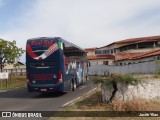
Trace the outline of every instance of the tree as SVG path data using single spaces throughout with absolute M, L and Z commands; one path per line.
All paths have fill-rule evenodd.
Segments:
M 24 49 L 23 51 L 22 48 L 18 48 L 16 45 L 16 41 L 15 40 L 11 41 L 4 40 L 0 39 L 0 67 L 1 73 L 4 67 L 5 63 L 12 64 L 15 62 L 15 59 L 19 60 L 20 56 L 24 53 Z

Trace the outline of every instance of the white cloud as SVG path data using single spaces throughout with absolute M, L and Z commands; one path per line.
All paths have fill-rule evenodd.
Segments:
M 159 17 L 153 18 L 147 18 L 144 22 L 140 22 L 134 23 L 134 18 L 139 19 L 135 17 L 144 12 L 150 8 L 153 8 L 160 4 L 159 0 L 126 0 L 77 0 L 37 0 L 35 4 L 30 8 L 29 8 L 27 13 L 23 13 L 25 14 L 17 19 L 23 27 L 18 27 L 13 22 L 11 29 L 2 35 L 2 37 L 11 40 L 16 39 L 18 45 L 25 48 L 25 43 L 28 38 L 38 37 L 43 36 L 59 36 L 76 44 L 84 48 L 87 47 L 98 47 L 106 45 L 114 41 L 120 40 L 133 37 L 149 36 L 154 35 L 159 35 L 160 31 L 159 26 L 160 24 L 156 26 L 152 23 Z M 127 22 L 127 25 L 124 23 Z M 132 20 L 132 22 L 129 21 Z

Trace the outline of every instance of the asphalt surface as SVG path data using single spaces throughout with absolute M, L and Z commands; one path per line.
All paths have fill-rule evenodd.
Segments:
M 15 90 L 4 92 L 0 93 L 0 111 L 56 111 L 60 108 L 65 104 L 75 99 L 76 98 L 81 96 L 86 93 L 95 88 L 95 86 L 92 82 L 92 80 L 88 80 L 87 82 L 77 88 L 76 91 L 73 91 L 61 94 L 55 93 L 42 94 L 40 93 L 29 93 L 26 88 L 22 88 Z

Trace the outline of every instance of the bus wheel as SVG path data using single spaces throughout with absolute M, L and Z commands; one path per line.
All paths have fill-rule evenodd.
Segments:
M 75 79 L 71 81 L 71 91 L 75 91 L 77 86 L 76 87 L 76 83 Z
M 75 91 L 77 87 L 76 80 L 74 79 L 73 91 Z

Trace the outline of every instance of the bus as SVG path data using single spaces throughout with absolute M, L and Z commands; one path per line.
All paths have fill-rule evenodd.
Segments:
M 71 91 L 75 91 L 78 86 L 86 82 L 88 78 L 88 73 L 87 56 L 86 52 L 83 49 L 76 45 L 59 37 L 38 37 L 40 38 L 36 38 L 28 39 L 26 45 L 26 66 L 27 86 L 28 92 L 60 92 Z

